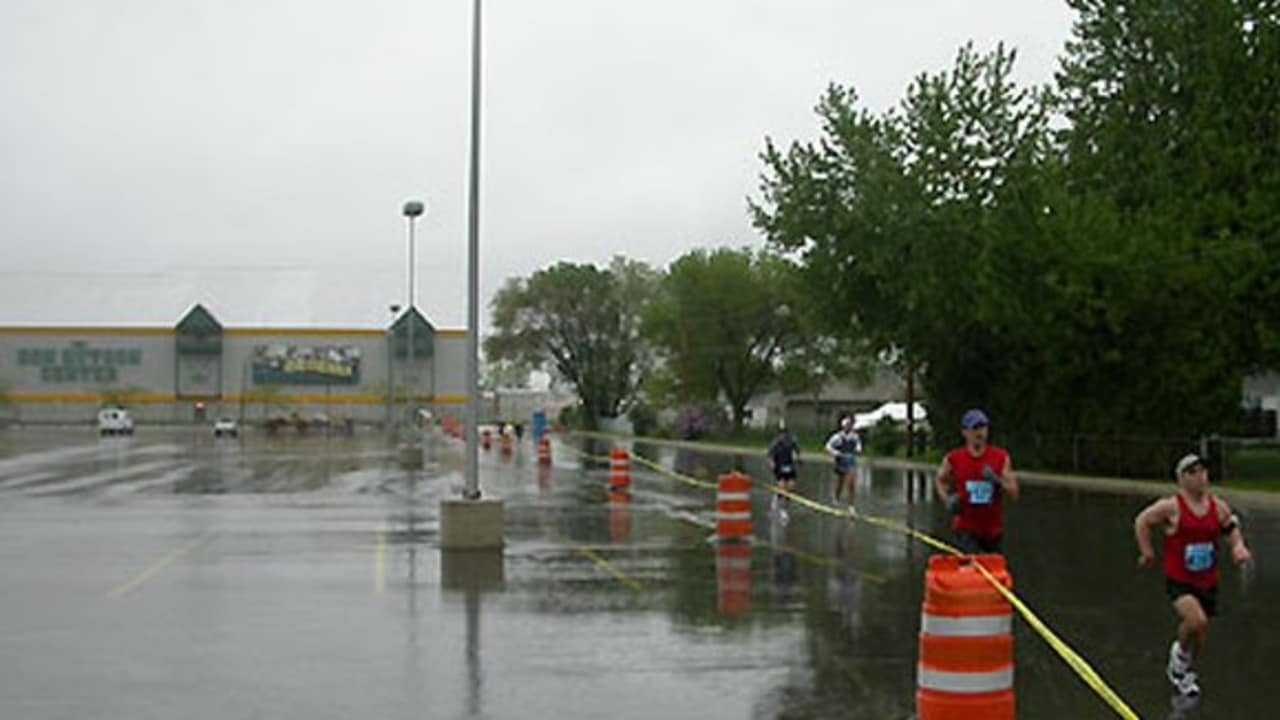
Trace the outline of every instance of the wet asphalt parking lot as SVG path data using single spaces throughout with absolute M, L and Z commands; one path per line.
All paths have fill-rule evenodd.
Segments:
M 728 557 L 707 541 L 715 508 L 713 494 L 637 466 L 629 502 L 610 501 L 606 467 L 578 457 L 557 437 L 552 469 L 538 468 L 528 441 L 511 456 L 482 452 L 480 481 L 486 493 L 505 497 L 507 547 L 500 553 L 444 554 L 438 547 L 438 502 L 461 486 L 461 444 L 439 437 L 423 471 L 401 469 L 395 446 L 379 433 L 215 439 L 205 428 L 142 428 L 131 438 L 97 438 L 85 428 L 8 428 L 0 438 L 0 717 L 39 720 L 58 718 L 308 718 L 907 718 L 913 715 L 917 632 L 927 548 L 901 534 L 795 509 L 785 527 L 774 520 L 766 494 L 755 492 L 755 544 L 744 557 Z M 1280 653 L 1279 602 L 1280 512 L 1246 508 L 1246 534 L 1258 561 L 1251 573 L 1224 570 L 1221 616 L 1212 625 L 1208 655 L 1197 663 L 1206 695 L 1194 708 L 1174 708 L 1162 667 L 1174 626 L 1158 572 L 1135 570 L 1131 517 L 1150 498 L 1026 485 L 1023 501 L 1008 510 L 1008 558 L 1018 593 L 1145 718 L 1269 718 L 1280 693 L 1269 681 Z M 1025 624 L 1016 624 L 1016 685 L 1020 718 L 1116 717 Z M 945 536 L 943 511 L 928 498 L 922 473 L 860 469 L 858 507 Z M 681 473 L 710 480 L 736 464 L 758 479 L 765 474 L 761 459 L 640 445 L 637 452 Z M 811 462 L 802 469 L 801 491 L 819 497 L 827 492 L 828 468 Z

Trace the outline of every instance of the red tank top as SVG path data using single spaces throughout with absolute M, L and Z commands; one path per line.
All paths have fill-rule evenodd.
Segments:
M 1216 503 L 1212 496 L 1208 496 L 1208 511 L 1202 516 L 1195 516 L 1180 492 L 1175 496 L 1178 504 L 1178 521 L 1174 533 L 1166 536 L 1164 542 L 1164 568 L 1166 577 L 1171 580 L 1206 590 L 1213 588 L 1218 583 L 1218 569 L 1216 555 L 1218 538 L 1222 532 Z
M 965 446 L 952 451 L 946 456 L 953 475 L 953 488 L 960 498 L 962 510 L 953 518 L 953 528 L 985 538 L 996 539 L 1002 535 L 1002 493 L 998 483 L 993 483 L 984 478 L 984 469 L 988 467 L 998 476 L 1007 465 L 1008 453 L 1004 449 L 988 444 L 983 452 L 975 458 Z

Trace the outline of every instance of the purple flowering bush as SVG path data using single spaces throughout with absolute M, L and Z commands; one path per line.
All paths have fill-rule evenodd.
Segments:
M 691 403 L 681 406 L 678 410 L 672 426 L 673 435 L 678 438 L 690 440 L 698 439 L 726 432 L 729 426 L 729 422 L 725 410 L 718 405 L 707 403 Z

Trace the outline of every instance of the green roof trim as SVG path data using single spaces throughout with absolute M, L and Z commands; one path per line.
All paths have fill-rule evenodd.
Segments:
M 212 314 L 200 304 L 195 304 L 178 323 L 175 328 L 176 333 L 202 334 L 222 334 L 223 327 Z
M 223 327 L 212 314 L 200 304 L 195 304 L 175 326 L 175 338 L 176 348 L 179 355 L 221 355 L 222 339 Z
M 414 354 L 416 358 L 427 358 L 433 355 L 435 328 L 415 307 L 405 311 L 394 321 L 388 330 L 394 356 L 398 358 L 406 358 L 408 354 L 408 337 L 410 324 L 412 322 Z

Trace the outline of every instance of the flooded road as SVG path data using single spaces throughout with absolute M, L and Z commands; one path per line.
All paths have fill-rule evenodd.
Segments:
M 909 718 L 914 710 L 916 647 L 927 547 L 883 529 L 794 509 L 786 526 L 774 522 L 765 493 L 753 492 L 755 544 L 746 552 L 709 544 L 715 494 L 636 466 L 630 498 L 610 498 L 605 465 L 582 460 L 557 441 L 553 469 L 538 468 L 528 442 L 511 456 L 481 453 L 481 488 L 506 500 L 507 546 L 501 554 L 458 554 L 439 551 L 437 504 L 461 485 L 460 445 L 441 437 L 422 471 L 400 469 L 395 446 L 378 434 L 216 440 L 205 430 L 140 429 L 134 438 L 95 439 L 86 429 L 0 431 L 0 718 L 600 718 Z M 1244 525 L 1259 565 L 1250 576 L 1227 568 L 1207 656 L 1197 663 L 1206 697 L 1191 710 L 1173 709 L 1163 666 L 1174 626 L 1159 572 L 1136 570 L 1131 519 L 1147 498 L 1030 486 L 1007 514 L 1006 551 L 1017 592 L 1144 718 L 1237 718 L 1269 716 L 1277 692 L 1266 682 L 1280 646 L 1270 626 L 1280 603 L 1280 579 L 1269 569 L 1280 552 L 1280 512 L 1250 511 Z M 1104 718 L 1115 716 L 1024 623 L 1016 621 L 1016 686 L 1020 718 Z M 858 507 L 946 538 L 943 510 L 930 499 L 923 475 L 861 468 Z M 709 481 L 734 466 L 764 478 L 761 459 L 643 446 L 636 450 L 667 468 Z M 818 499 L 828 494 L 829 468 L 812 462 L 802 468 L 800 491 Z

